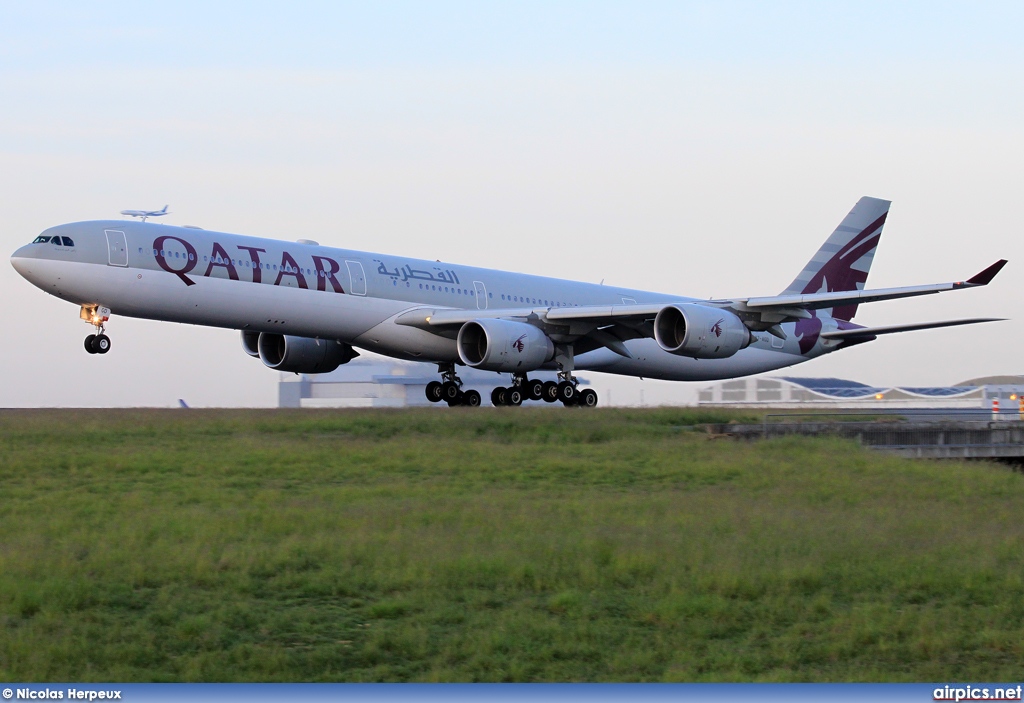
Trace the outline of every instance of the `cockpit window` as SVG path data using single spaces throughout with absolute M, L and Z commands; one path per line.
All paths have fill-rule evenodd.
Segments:
M 50 241 L 50 237 L 48 236 L 39 236 L 32 242 L 35 243 L 46 243 Z
M 73 247 L 75 246 L 73 240 L 69 237 L 64 236 L 64 237 L 60 238 L 62 239 L 63 246 L 68 247 Z

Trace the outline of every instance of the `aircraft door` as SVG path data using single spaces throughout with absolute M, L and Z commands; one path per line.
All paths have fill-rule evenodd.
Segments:
M 366 281 L 364 271 L 361 263 L 357 261 L 351 261 L 347 260 L 346 263 L 350 277 L 350 286 L 349 290 L 350 294 L 362 296 L 366 296 Z
M 105 230 L 105 233 L 108 246 L 108 263 L 113 266 L 128 267 L 128 258 L 126 240 L 124 232 L 115 230 Z
M 487 292 L 484 283 L 480 281 L 474 281 L 475 295 L 478 309 L 486 309 L 488 304 L 487 299 Z

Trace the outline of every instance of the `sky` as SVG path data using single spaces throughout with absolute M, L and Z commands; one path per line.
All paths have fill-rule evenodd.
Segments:
M 894 201 L 868 282 L 869 288 L 962 280 L 1002 257 L 1011 262 L 986 289 L 862 306 L 855 321 L 868 326 L 975 316 L 1011 317 L 1009 322 L 889 336 L 788 370 L 795 376 L 838 376 L 876 385 L 945 385 L 981 375 L 1022 373 L 1015 283 L 1024 260 L 1018 213 L 1024 156 L 1024 5 L 1013 3 L 732 2 L 30 3 L 0 2 L 0 247 L 10 253 L 52 224 L 116 217 L 121 209 L 171 207 L 166 222 L 282 239 L 312 238 L 324 244 L 702 297 L 774 295 L 785 288 L 861 195 Z M 81 342 L 90 331 L 73 306 L 43 293 L 0 264 L 0 292 L 9 310 L 0 406 L 173 406 L 183 397 L 193 406 L 266 406 L 276 404 L 278 375 L 243 354 L 235 331 L 112 317 L 111 354 L 86 355 Z M 703 384 L 621 380 L 591 373 L 592 386 L 622 404 L 684 402 Z

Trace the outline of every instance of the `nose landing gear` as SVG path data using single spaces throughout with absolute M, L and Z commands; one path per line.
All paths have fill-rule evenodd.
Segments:
M 110 350 L 111 340 L 104 332 L 104 323 L 109 320 L 111 309 L 101 306 L 81 306 L 80 318 L 96 328 L 96 334 L 91 334 L 86 337 L 84 343 L 85 350 L 91 354 L 105 354 Z

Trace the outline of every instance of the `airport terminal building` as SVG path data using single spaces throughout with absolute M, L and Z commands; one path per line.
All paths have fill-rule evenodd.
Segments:
M 426 384 L 440 378 L 436 363 L 408 362 L 382 358 L 360 358 L 338 367 L 334 372 L 316 375 L 281 373 L 279 384 L 279 407 L 304 408 L 394 408 L 432 406 L 425 396 Z M 510 375 L 459 367 L 459 375 L 466 387 L 476 389 L 489 405 L 490 392 L 496 387 L 510 385 Z M 534 372 L 529 377 L 544 380 L 556 380 L 556 372 Z M 547 405 L 542 401 L 524 401 L 523 405 Z M 587 381 L 580 379 L 580 385 L 586 385 Z
M 698 406 L 719 407 L 781 409 L 823 409 L 881 411 L 916 410 L 936 410 L 991 411 L 996 401 L 1001 414 L 1019 415 L 1021 399 L 1024 395 L 1024 376 L 1009 375 L 984 377 L 966 380 L 951 386 L 927 387 L 875 387 L 853 381 L 833 378 L 759 377 L 725 381 L 699 389 Z

